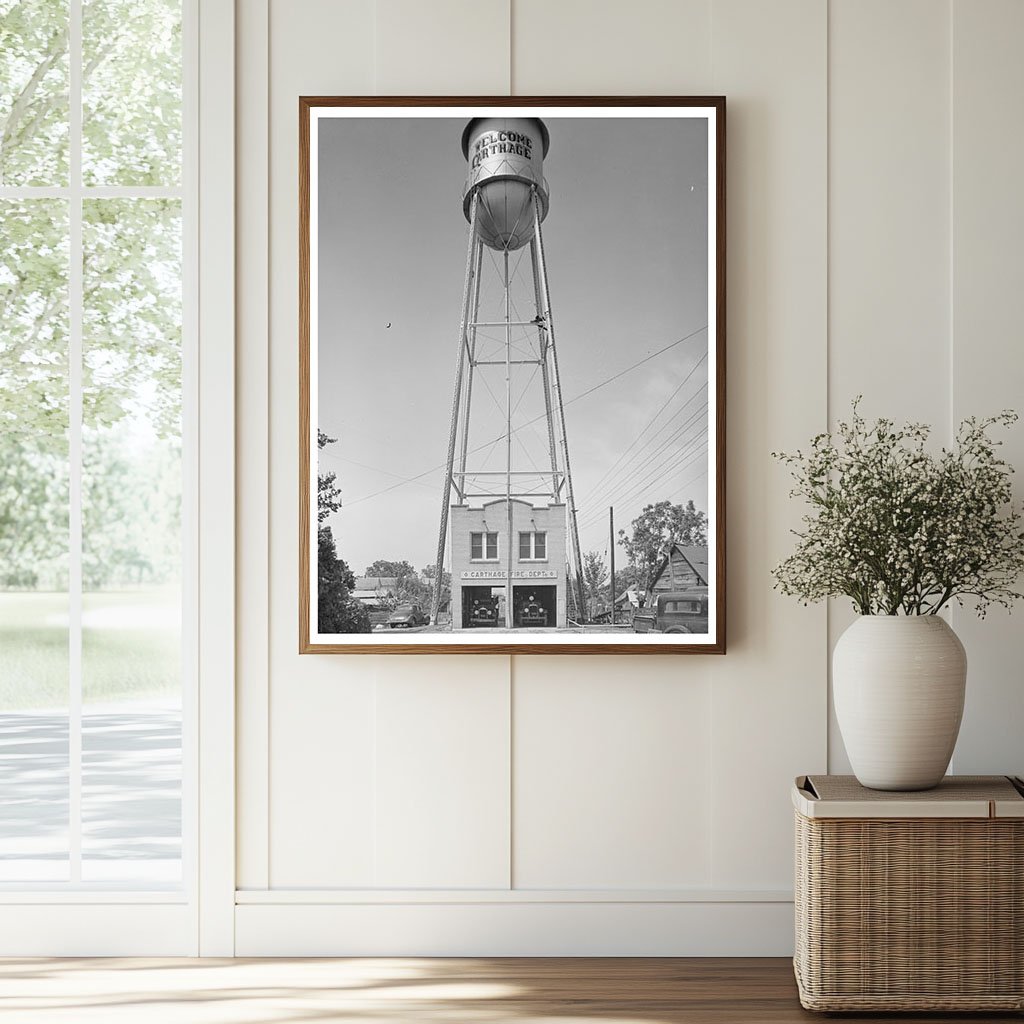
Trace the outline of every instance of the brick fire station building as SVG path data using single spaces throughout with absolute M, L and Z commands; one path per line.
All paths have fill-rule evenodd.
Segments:
M 513 626 L 521 628 L 565 627 L 567 618 L 566 603 L 567 570 L 566 547 L 566 507 L 563 503 L 540 506 L 518 499 L 512 499 L 512 529 L 509 537 L 508 502 L 500 497 L 476 508 L 465 505 L 452 505 L 450 511 L 452 583 L 452 629 L 466 629 L 488 624 L 504 627 L 509 578 L 509 544 L 512 553 L 511 578 Z M 495 611 L 496 621 L 486 623 L 488 605 Z

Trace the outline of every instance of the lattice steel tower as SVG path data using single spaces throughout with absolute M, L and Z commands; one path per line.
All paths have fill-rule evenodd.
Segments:
M 548 129 L 538 117 L 486 117 L 470 119 L 462 135 L 462 150 L 469 166 L 462 207 L 470 226 L 438 544 L 432 622 L 438 622 L 450 513 L 481 501 L 484 507 L 502 506 L 502 533 L 506 540 L 495 567 L 476 575 L 505 587 L 505 627 L 514 626 L 513 585 L 531 575 L 516 567 L 519 548 L 513 531 L 514 505 L 528 499 L 546 499 L 549 512 L 560 513 L 564 505 L 564 586 L 567 617 L 583 621 L 585 606 L 580 548 L 561 385 L 541 225 L 549 209 L 549 193 L 542 166 L 549 147 Z M 512 419 L 529 391 L 541 411 L 523 426 L 546 425 L 546 448 L 541 467 L 532 457 L 529 469 L 513 443 L 517 430 Z M 475 385 L 482 384 L 504 411 L 503 437 L 470 438 Z M 503 467 L 483 470 L 474 459 L 491 442 L 504 443 Z M 501 312 L 492 319 L 481 320 L 481 284 L 502 297 Z M 518 277 L 528 256 L 524 309 L 512 297 L 513 276 Z M 504 370 L 504 403 L 498 399 L 485 376 Z M 453 621 L 460 622 L 454 604 L 462 583 L 452 578 Z M 521 391 L 514 402 L 514 380 Z M 512 254 L 517 264 L 510 272 Z

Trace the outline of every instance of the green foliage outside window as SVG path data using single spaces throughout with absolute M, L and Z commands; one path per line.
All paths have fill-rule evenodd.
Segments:
M 177 197 L 97 197 L 93 186 L 181 188 L 182 175 L 182 6 L 180 0 L 82 0 L 80 84 L 81 112 L 80 181 L 72 182 L 69 0 L 0 0 L 0 185 L 65 191 L 0 199 L 0 661 L 0 708 L 62 704 L 67 695 L 72 388 L 71 317 L 81 316 L 81 411 L 83 687 L 86 700 L 175 691 L 180 687 L 178 620 L 180 616 L 182 478 L 182 209 Z M 81 305 L 71 309 L 70 241 L 72 216 L 81 201 Z M 123 626 L 125 607 L 150 615 L 147 629 Z
M 83 203 L 82 321 L 83 555 L 87 587 L 173 582 L 179 576 L 181 409 L 181 212 L 177 199 L 87 198 Z M 0 200 L 0 587 L 30 587 L 59 590 L 67 587 L 69 416 L 68 200 L 60 197 Z M 83 7 L 83 175 L 85 184 L 178 186 L 181 179 L 181 3 L 162 0 L 85 0 Z M 0 0 L 0 184 L 59 186 L 68 185 L 68 6 L 65 0 Z

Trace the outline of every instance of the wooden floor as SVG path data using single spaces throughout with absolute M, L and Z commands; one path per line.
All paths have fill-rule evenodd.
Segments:
M 788 959 L 374 959 L 207 960 L 139 959 L 0 959 L 0 1023 L 5 1024 L 317 1024 L 338 1021 L 360 1024 L 455 1022 L 470 1024 L 731 1024 L 742 1022 L 773 1024 L 835 1019 L 804 1012 L 798 1002 Z M 848 1015 L 855 1022 L 908 1020 L 916 1024 L 956 1020 L 1022 1023 L 1022 1015 Z

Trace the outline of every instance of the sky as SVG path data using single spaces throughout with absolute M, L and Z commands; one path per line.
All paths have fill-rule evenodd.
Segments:
M 616 529 L 627 528 L 646 504 L 664 499 L 708 508 L 707 419 L 707 136 L 705 120 L 546 117 L 551 140 L 544 168 L 551 196 L 543 234 L 582 549 L 609 557 L 608 507 L 614 505 Z M 336 472 L 343 508 L 329 519 L 340 555 L 358 576 L 376 559 L 406 560 L 419 570 L 436 558 L 469 229 L 460 200 L 467 169 L 460 147 L 464 118 L 339 118 L 319 120 L 319 427 L 338 441 L 320 452 L 320 472 Z M 475 385 L 470 440 L 473 469 L 503 469 L 504 395 L 504 367 L 494 367 Z M 513 371 L 513 469 L 543 467 L 548 445 L 543 420 L 533 422 L 543 407 L 538 377 L 525 366 Z M 481 320 L 501 318 L 500 254 L 488 252 L 482 276 Z M 533 317 L 528 249 L 511 254 L 514 304 L 523 321 Z M 503 360 L 503 335 L 482 332 L 481 342 Z M 530 341 L 525 330 L 512 340 L 525 353 Z M 616 566 L 626 565 L 625 553 L 617 547 Z

